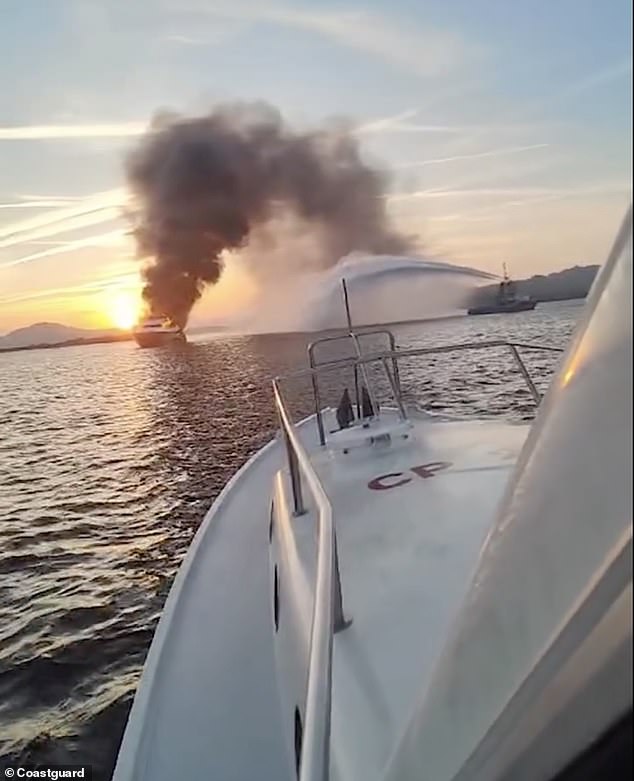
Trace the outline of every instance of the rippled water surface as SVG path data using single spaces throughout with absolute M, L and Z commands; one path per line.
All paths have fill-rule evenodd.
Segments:
M 305 366 L 305 334 L 241 337 L 200 337 L 185 347 L 142 350 L 129 343 L 0 354 L 0 757 L 36 762 L 92 762 L 95 779 L 109 779 L 139 674 L 171 581 L 206 510 L 231 474 L 274 434 L 276 422 L 270 394 L 270 377 Z M 409 403 L 452 414 L 527 419 L 533 414 L 530 398 L 508 358 L 498 350 L 404 361 L 401 380 Z M 401 348 L 479 339 L 506 338 L 565 347 L 581 309 L 579 302 L 539 306 L 534 312 L 503 316 L 450 319 L 395 328 Z M 530 353 L 526 359 L 542 390 L 546 387 L 557 359 L 551 354 Z M 288 383 L 288 400 L 295 415 L 311 412 L 311 399 L 305 380 Z M 336 403 L 344 378 L 332 376 L 325 385 L 324 402 Z

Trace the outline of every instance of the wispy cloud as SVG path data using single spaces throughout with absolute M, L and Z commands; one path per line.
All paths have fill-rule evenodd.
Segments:
M 21 193 L 21 194 L 13 196 L 22 201 L 45 200 L 52 200 L 60 202 L 71 203 L 77 202 L 83 200 L 84 196 L 72 196 L 64 194 L 61 195 L 57 194 L 52 195 L 48 194 L 45 195 L 41 194 L 25 194 Z
M 52 256 L 93 246 L 111 246 L 120 244 L 122 239 L 125 235 L 126 231 L 122 229 L 119 229 L 109 232 L 91 236 L 67 242 L 60 246 L 55 246 L 48 249 L 26 255 L 4 263 L 0 263 L 0 268 L 7 268 L 17 266 Z
M 407 109 L 394 115 L 383 117 L 366 122 L 356 127 L 355 132 L 359 134 L 368 134 L 379 133 L 399 126 L 405 121 L 413 118 L 418 115 L 419 109 Z
M 69 244 L 68 240 L 29 240 L 22 243 L 34 246 L 60 246 Z
M 355 131 L 360 135 L 381 134 L 460 134 L 477 136 L 489 133 L 519 132 L 534 133 L 552 129 L 554 123 L 548 122 L 510 123 L 450 125 L 408 121 L 422 114 L 420 109 L 407 109 L 397 114 L 369 121 L 358 126 Z
M 464 63 L 467 52 L 467 45 L 458 35 L 444 31 L 400 27 L 388 18 L 364 11 L 340 12 L 309 12 L 292 9 L 272 9 L 267 16 L 270 20 L 319 33 L 334 41 L 368 53 L 420 76 L 432 76 Z
M 68 201 L 64 200 L 56 200 L 52 199 L 46 200 L 34 200 L 21 201 L 5 203 L 0 203 L 0 209 L 13 209 L 36 208 L 53 208 L 68 206 Z
M 396 133 L 435 134 L 462 134 L 475 129 L 463 126 L 411 123 L 403 120 L 407 117 L 415 116 L 418 112 L 411 112 L 404 112 L 393 117 L 388 117 L 367 123 L 356 128 L 357 133 L 363 135 Z
M 115 222 L 121 219 L 121 209 L 117 207 L 100 207 L 93 210 L 22 234 L 16 237 L 0 240 L 0 248 L 4 248 L 29 243 L 33 241 L 76 231 L 110 222 Z
M 407 72 L 426 77 L 444 74 L 464 64 L 479 53 L 478 48 L 464 39 L 460 33 L 449 30 L 398 23 L 392 18 L 374 11 L 362 10 L 333 10 L 316 7 L 302 8 L 263 1 L 256 4 L 247 4 L 238 0 L 231 2 L 224 0 L 214 2 L 189 0 L 184 7 L 181 2 L 172 2 L 174 11 L 188 10 L 216 18 L 238 20 L 248 24 L 265 23 L 311 32 L 343 46 L 363 52 Z
M 134 137 L 142 134 L 147 130 L 148 122 L 134 122 L 91 124 L 57 125 L 6 126 L 0 127 L 0 141 L 54 140 L 75 139 L 116 138 Z
M 595 72 L 586 75 L 582 78 L 567 85 L 553 94 L 525 103 L 521 108 L 517 118 L 528 119 L 554 110 L 561 114 L 563 104 L 569 99 L 600 88 L 604 85 L 618 80 L 632 73 L 632 62 L 631 57 L 626 60 L 620 61 Z
M 208 42 L 203 39 L 189 35 L 179 34 L 170 34 L 162 37 L 162 41 L 173 44 L 189 46 L 197 46 L 204 45 Z
M 513 211 L 525 206 L 530 207 L 543 203 L 559 200 L 563 196 L 551 193 L 547 195 L 535 195 L 531 197 L 518 198 L 517 196 L 511 196 L 506 199 L 495 199 L 495 202 L 483 207 L 468 208 L 459 212 L 426 216 L 426 222 L 436 223 L 486 222 L 499 219 L 503 211 Z
M 439 222 L 483 221 L 499 217 L 502 212 L 507 210 L 511 211 L 526 206 L 532 206 L 537 204 L 554 200 L 558 200 L 558 196 L 552 194 L 548 195 L 536 196 L 518 199 L 516 196 L 512 196 L 506 200 L 501 200 L 497 199 L 494 204 L 490 203 L 483 207 L 469 208 L 460 212 L 456 212 L 447 214 L 435 215 L 427 217 L 428 221 Z
M 85 218 L 100 213 L 100 219 L 93 221 L 88 220 L 87 224 L 93 224 L 113 219 L 113 210 L 118 208 L 117 215 L 119 217 L 121 207 L 126 203 L 127 193 L 123 187 L 98 193 L 86 197 L 76 205 L 65 208 L 59 208 L 34 217 L 5 225 L 0 228 L 0 247 L 10 246 L 35 239 L 39 239 L 58 234 L 65 231 L 85 227 L 72 222 L 78 218 Z
M 461 213 L 457 213 L 442 215 L 430 216 L 426 217 L 426 221 L 433 223 L 457 222 L 461 223 L 466 222 L 488 222 L 496 219 L 498 215 L 496 211 L 490 210 L 485 213 L 479 214 Z
M 562 98 L 572 97 L 594 89 L 605 84 L 613 82 L 632 73 L 632 58 L 614 64 L 591 74 L 587 75 L 579 81 L 572 84 L 561 93 L 559 97 Z
M 449 163 L 487 158 L 508 156 L 546 148 L 549 147 L 549 143 L 540 143 L 525 146 L 505 148 L 485 151 L 477 153 L 457 155 L 440 158 L 436 158 L 397 165 L 396 168 L 404 168 L 421 167 L 437 165 Z
M 95 293 L 101 293 L 107 290 L 119 288 L 136 288 L 139 283 L 139 276 L 137 270 L 126 273 L 114 272 L 97 278 L 89 282 L 64 287 L 26 290 L 17 295 L 0 298 L 0 305 L 6 305 L 19 303 L 32 300 L 53 299 L 60 297 L 82 297 Z
M 175 47 L 210 47 L 225 43 L 245 28 L 244 20 L 234 19 L 215 20 L 213 26 L 198 26 L 194 29 L 188 29 L 183 32 L 176 32 L 172 31 L 159 38 L 159 42 Z
M 408 193 L 395 193 L 386 197 L 390 201 L 396 201 L 412 199 L 434 199 L 476 197 L 506 197 L 567 198 L 588 197 L 598 195 L 623 194 L 631 193 L 632 189 L 631 183 L 608 183 L 575 188 L 517 187 L 506 188 L 434 189 L 421 190 Z

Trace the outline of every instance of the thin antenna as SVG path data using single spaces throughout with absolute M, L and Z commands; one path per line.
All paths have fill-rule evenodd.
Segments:
M 348 327 L 349 331 L 352 331 L 352 324 L 350 310 L 348 294 L 347 286 L 345 278 L 342 278 L 342 284 L 345 308 Z

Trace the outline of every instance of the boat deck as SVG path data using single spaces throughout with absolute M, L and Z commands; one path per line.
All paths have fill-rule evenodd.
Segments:
M 294 779 L 292 708 L 305 697 L 306 659 L 288 646 L 289 604 L 294 603 L 296 624 L 304 649 L 308 648 L 313 605 L 317 517 L 307 498 L 308 513 L 294 518 L 285 455 L 278 440 L 259 452 L 224 489 L 200 528 L 172 588 L 147 659 L 112 781 L 161 781 L 207 777 L 238 781 L 246 778 Z M 345 614 L 353 623 L 334 637 L 331 751 L 332 779 L 378 779 L 413 705 L 413 694 L 428 675 L 476 563 L 477 555 L 511 467 L 525 437 L 527 428 L 498 422 L 433 422 L 423 414 L 414 417 L 407 437 L 391 446 L 332 453 L 318 446 L 317 428 L 312 417 L 298 429 L 331 501 L 336 529 Z M 276 555 L 281 569 L 281 614 L 279 635 L 273 627 L 272 570 Z M 273 485 L 277 503 L 276 534 L 269 545 L 270 498 Z M 400 433 L 394 412 L 382 417 Z M 334 427 L 334 413 L 324 416 L 328 432 Z
M 424 414 L 409 418 L 412 426 L 405 441 L 398 433 L 391 445 L 349 449 L 347 453 L 313 448 L 312 460 L 332 504 L 336 530 L 344 611 L 353 623 L 334 637 L 331 759 L 337 778 L 378 779 L 414 706 L 413 695 L 429 675 L 475 569 L 479 553 L 508 476 L 526 436 L 527 427 L 500 422 L 430 422 L 430 417 Z M 303 536 L 298 528 L 298 539 L 306 540 L 301 548 L 310 583 L 314 559 L 314 533 Z M 310 515 L 293 520 L 295 524 L 315 524 Z M 335 429 L 334 414 L 326 415 L 326 430 Z M 392 423 L 398 427 L 396 414 L 392 414 Z

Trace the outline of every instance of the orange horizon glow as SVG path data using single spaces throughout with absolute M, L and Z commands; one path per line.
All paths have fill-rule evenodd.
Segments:
M 425 216 L 407 213 L 398 215 L 396 223 L 405 233 L 426 236 L 427 255 L 499 274 L 503 260 L 514 279 L 549 273 L 578 265 L 601 264 L 611 244 L 625 206 L 613 197 L 601 199 L 596 196 L 581 203 L 576 200 L 532 204 L 479 215 L 477 221 L 468 221 L 459 210 L 446 216 L 434 203 L 427 206 Z M 111 247 L 76 248 L 65 257 L 61 254 L 38 262 L 38 273 L 34 274 L 34 265 L 27 263 L 4 269 L 0 299 L 0 334 L 39 322 L 56 322 L 76 327 L 106 330 L 114 327 L 128 330 L 144 311 L 139 263 L 130 248 L 115 253 Z M 231 319 L 246 313 L 257 303 L 261 283 L 251 264 L 237 253 L 227 255 L 224 271 L 218 283 L 207 287 L 192 311 L 192 324 Z

